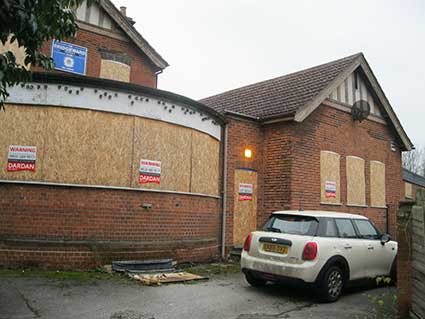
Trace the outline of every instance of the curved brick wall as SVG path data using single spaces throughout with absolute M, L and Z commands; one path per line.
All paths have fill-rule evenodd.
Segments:
M 62 269 L 86 269 L 109 263 L 113 260 L 170 257 L 179 262 L 192 261 L 204 261 L 216 258 L 219 252 L 220 216 L 220 200 L 216 198 L 191 195 L 160 193 L 142 191 L 73 187 L 9 184 L 0 184 L 0 266 L 32 266 Z M 143 208 L 143 204 L 152 204 L 150 209 Z

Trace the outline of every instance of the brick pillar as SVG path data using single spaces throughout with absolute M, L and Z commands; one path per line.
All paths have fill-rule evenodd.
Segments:
M 411 218 L 410 218 L 414 202 L 401 202 L 397 214 L 397 223 L 396 228 L 398 244 L 397 263 L 397 293 L 399 308 L 399 314 L 400 318 L 407 318 L 409 313 L 412 292 L 411 291 L 411 236 L 410 232 L 411 224 Z

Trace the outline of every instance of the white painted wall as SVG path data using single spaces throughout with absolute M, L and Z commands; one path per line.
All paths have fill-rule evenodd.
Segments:
M 9 103 L 31 105 L 39 105 L 56 106 L 86 109 L 131 115 L 158 120 L 179 125 L 197 130 L 206 133 L 220 141 L 221 135 L 221 127 L 205 114 L 201 113 L 194 108 L 172 101 L 140 95 L 118 91 L 92 88 L 81 86 L 76 86 L 60 84 L 29 83 L 21 85 L 15 86 L 9 89 L 10 96 L 5 102 Z

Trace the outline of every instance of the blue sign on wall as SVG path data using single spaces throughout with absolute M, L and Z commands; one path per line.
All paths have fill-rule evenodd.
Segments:
M 52 45 L 52 57 L 54 61 L 55 65 L 55 69 L 78 74 L 85 75 L 86 71 L 87 48 L 76 45 L 73 44 L 55 40 L 53 40 Z

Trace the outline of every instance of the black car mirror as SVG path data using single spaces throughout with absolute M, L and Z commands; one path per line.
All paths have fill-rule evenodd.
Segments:
M 391 238 L 389 234 L 383 234 L 381 237 L 381 244 L 384 245 L 391 240 Z

